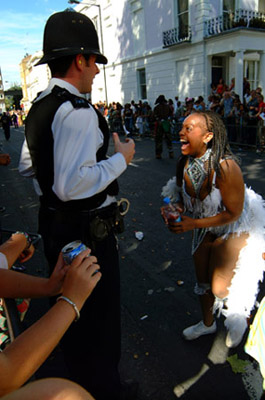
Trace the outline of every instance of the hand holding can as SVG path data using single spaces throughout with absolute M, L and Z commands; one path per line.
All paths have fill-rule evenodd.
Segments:
M 181 221 L 181 218 L 180 211 L 177 205 L 171 202 L 169 197 L 165 197 L 164 200 L 164 205 L 161 209 L 161 213 L 164 220 L 167 225 L 168 223 L 168 221 L 179 222 Z

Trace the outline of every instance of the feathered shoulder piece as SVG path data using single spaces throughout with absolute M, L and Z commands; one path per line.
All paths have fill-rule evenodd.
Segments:
M 181 187 L 178 187 L 176 183 L 176 177 L 171 177 L 173 178 L 169 179 L 165 186 L 162 187 L 162 189 L 161 196 L 170 198 L 172 202 L 176 202 L 179 198 L 179 192 L 181 192 Z

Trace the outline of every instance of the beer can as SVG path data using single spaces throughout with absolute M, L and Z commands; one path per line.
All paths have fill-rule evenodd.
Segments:
M 83 251 L 87 249 L 87 246 L 80 241 L 81 240 L 76 240 L 66 245 L 62 248 L 62 252 L 64 261 L 66 264 L 71 264 L 75 257 Z

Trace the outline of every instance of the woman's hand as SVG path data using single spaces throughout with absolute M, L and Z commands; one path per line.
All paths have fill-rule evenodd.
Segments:
M 35 249 L 32 243 L 29 248 L 23 250 L 23 251 L 19 256 L 18 258 L 21 263 L 28 261 L 33 255 L 35 251 Z
M 168 220 L 168 227 L 170 231 L 177 234 L 189 231 L 195 229 L 195 221 L 194 219 L 187 216 L 183 216 L 182 214 L 181 219 L 181 221 L 179 222 L 175 222 L 171 220 Z
M 163 219 L 166 225 L 168 225 L 169 221 L 168 219 L 166 210 L 168 206 L 163 206 L 160 208 L 160 212 Z M 178 214 L 182 214 L 184 211 L 184 207 L 183 203 L 179 202 L 177 203 L 173 203 L 173 205 L 176 211 L 180 213 Z
M 62 253 L 60 253 L 55 267 L 50 277 L 47 282 L 48 289 L 47 290 L 47 295 L 50 296 L 54 296 L 61 293 L 62 292 L 62 288 L 65 276 L 70 267 L 70 265 L 66 265 L 64 262 L 63 258 Z
M 94 256 L 90 256 L 90 250 L 85 250 L 78 255 L 73 261 L 69 268 L 65 277 L 62 290 L 62 294 L 72 300 L 77 306 L 80 311 L 83 305 L 86 300 L 90 295 L 100 279 L 102 275 L 99 271 L 100 267 L 97 263 L 97 258 Z

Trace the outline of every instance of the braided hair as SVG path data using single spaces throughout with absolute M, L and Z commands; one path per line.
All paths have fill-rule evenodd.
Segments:
M 234 159 L 239 165 L 239 160 L 233 153 L 228 142 L 226 128 L 220 116 L 216 112 L 210 111 L 206 111 L 202 112 L 197 112 L 204 117 L 206 124 L 207 129 L 209 132 L 213 132 L 213 136 L 212 140 L 208 144 L 208 148 L 211 148 L 211 156 L 209 168 L 213 168 L 216 172 L 219 177 L 221 175 L 221 171 L 220 160 L 228 159 Z

